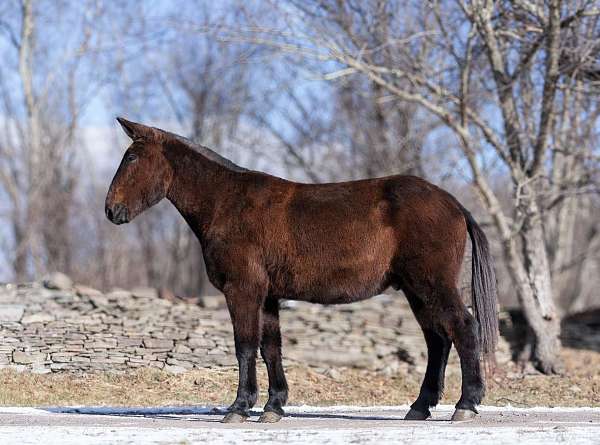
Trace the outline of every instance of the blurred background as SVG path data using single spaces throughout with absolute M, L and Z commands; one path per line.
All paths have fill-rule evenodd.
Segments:
M 206 280 L 200 247 L 176 211 L 165 200 L 128 226 L 113 227 L 104 216 L 104 196 L 128 142 L 113 119 L 118 115 L 176 132 L 210 147 L 239 164 L 293 180 L 311 182 L 341 181 L 394 174 L 419 174 L 454 193 L 475 215 L 493 241 L 503 305 L 523 305 L 531 321 L 535 311 L 544 321 L 598 305 L 600 237 L 598 222 L 598 126 L 600 82 L 600 45 L 599 4 L 593 1 L 459 1 L 359 0 L 202 1 L 1 0 L 0 11 L 0 280 L 25 282 L 52 271 L 63 271 L 75 280 L 101 289 L 147 285 L 191 297 L 213 292 Z

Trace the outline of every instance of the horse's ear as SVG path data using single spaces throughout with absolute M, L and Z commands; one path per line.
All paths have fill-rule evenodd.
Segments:
M 145 125 L 133 122 L 128 120 L 121 117 L 117 117 L 116 119 L 119 123 L 123 129 L 126 134 L 133 140 L 145 138 L 148 139 L 154 137 L 154 129 Z

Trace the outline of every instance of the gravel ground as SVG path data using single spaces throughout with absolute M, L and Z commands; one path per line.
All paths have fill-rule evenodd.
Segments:
M 258 424 L 255 415 L 242 425 L 225 425 L 218 422 L 223 415 L 217 409 L 206 407 L 118 408 L 105 407 L 53 408 L 0 408 L 0 443 L 43 444 L 184 444 L 207 443 L 231 444 L 238 443 L 283 443 L 287 445 L 304 443 L 335 444 L 351 443 L 360 444 L 405 443 L 413 445 L 437 443 L 463 443 L 475 439 L 480 443 L 507 444 L 548 444 L 552 443 L 585 444 L 600 443 L 600 408 L 542 408 L 482 407 L 480 416 L 473 422 L 449 422 L 453 407 L 445 405 L 435 410 L 432 419 L 424 422 L 410 422 L 401 420 L 409 407 L 353 407 L 345 406 L 323 407 L 289 407 L 287 417 L 277 424 Z

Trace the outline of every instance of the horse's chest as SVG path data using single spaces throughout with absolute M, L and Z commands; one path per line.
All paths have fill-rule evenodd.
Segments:
M 248 274 L 239 266 L 243 263 L 240 258 L 235 256 L 236 251 L 233 249 L 229 249 L 224 245 L 220 243 L 207 243 L 203 246 L 203 255 L 205 263 L 207 276 L 212 285 L 222 292 L 226 283 L 236 277 L 241 277 Z

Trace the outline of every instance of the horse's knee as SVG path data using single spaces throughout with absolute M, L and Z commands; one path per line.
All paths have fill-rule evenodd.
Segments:
M 461 345 L 459 344 L 468 343 L 470 348 L 476 348 L 478 352 L 480 342 L 479 329 L 479 325 L 477 321 L 466 309 L 462 310 L 451 310 L 446 313 L 443 318 L 443 326 L 448 336 L 455 344 L 458 349 Z
M 281 362 L 281 352 L 274 348 L 266 347 L 260 347 L 260 353 L 262 358 L 264 362 L 267 366 L 275 366 Z

